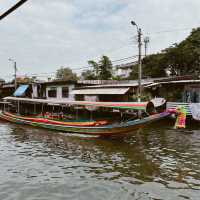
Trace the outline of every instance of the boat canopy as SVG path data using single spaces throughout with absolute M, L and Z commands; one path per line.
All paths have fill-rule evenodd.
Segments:
M 20 85 L 16 90 L 13 95 L 13 96 L 18 97 L 23 96 L 27 89 L 28 89 L 29 85 Z
M 153 104 L 150 102 L 100 102 L 82 101 L 72 101 L 56 100 L 38 99 L 25 98 L 9 97 L 5 97 L 4 100 L 9 101 L 14 101 L 28 103 L 39 104 L 43 104 L 63 106 L 70 106 L 74 105 L 81 106 L 104 107 L 117 109 L 121 109 L 138 110 L 142 110 L 147 111 L 147 107 L 148 109 L 153 107 Z

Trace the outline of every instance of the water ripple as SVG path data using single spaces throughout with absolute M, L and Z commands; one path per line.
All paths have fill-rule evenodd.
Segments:
M 182 131 L 175 130 L 165 123 L 160 126 L 160 128 L 155 125 L 149 126 L 123 138 L 106 139 L 67 134 L 67 136 L 61 133 L 26 127 L 0 122 L 0 158 L 1 162 L 0 167 L 0 200 L 9 200 L 13 199 L 18 200 L 73 199 L 114 199 L 179 199 L 199 199 L 200 193 L 200 127 L 195 126 L 195 130 L 189 129 Z

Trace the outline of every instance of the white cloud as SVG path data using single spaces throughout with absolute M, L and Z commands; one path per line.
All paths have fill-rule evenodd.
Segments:
M 0 22 L 0 68 L 1 70 L 0 77 L 4 77 L 9 74 L 12 74 L 12 64 L 8 62 L 8 58 L 12 57 L 16 59 L 21 74 L 26 73 L 36 73 L 56 71 L 59 66 L 84 67 L 89 59 L 95 59 L 103 54 L 109 55 L 112 59 L 117 59 L 135 54 L 137 54 L 137 47 L 130 37 L 136 35 L 136 29 L 130 25 L 130 20 L 135 20 L 141 27 L 144 34 L 157 32 L 161 30 L 168 30 L 180 28 L 195 27 L 199 25 L 200 17 L 198 9 L 200 6 L 200 0 L 168 0 L 164 1 L 158 0 L 88 0 L 83 1 L 79 0 L 30 0 L 15 12 L 5 19 Z M 174 43 L 182 40 L 189 34 L 190 30 L 185 31 L 157 34 L 150 34 L 150 52 L 156 52 Z M 6 0 L 2 0 L 0 11 L 1 13 L 17 1 Z

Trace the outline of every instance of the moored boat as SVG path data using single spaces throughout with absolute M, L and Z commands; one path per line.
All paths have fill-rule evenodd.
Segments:
M 143 119 L 132 120 L 125 122 L 111 124 L 107 125 L 89 126 L 64 125 L 58 124 L 49 123 L 32 121 L 18 117 L 17 115 L 9 115 L 3 112 L 0 114 L 0 118 L 10 122 L 13 122 L 17 124 L 25 125 L 29 125 L 37 127 L 45 128 L 53 130 L 68 132 L 79 133 L 83 134 L 100 135 L 104 136 L 115 135 L 123 133 L 126 133 L 139 128 L 144 125 L 151 122 L 163 119 L 170 115 L 170 113 L 169 112 L 165 112 L 157 114 L 142 118 Z
M 17 98 L 11 97 L 7 97 L 5 100 L 18 104 L 17 113 L 12 113 L 4 111 L 0 114 L 0 118 L 17 124 L 25 125 L 29 125 L 37 127 L 45 128 L 58 131 L 86 134 L 107 136 L 112 135 L 118 135 L 129 132 L 133 130 L 137 129 L 146 124 L 165 118 L 170 115 L 170 112 L 166 111 L 159 113 L 153 113 L 153 106 L 151 102 L 141 102 L 143 103 L 135 102 L 93 102 L 79 101 L 65 102 L 59 101 L 53 102 L 48 100 L 38 99 Z M 126 110 L 133 111 L 134 118 L 130 118 L 126 120 L 117 121 L 113 121 L 108 124 L 108 120 L 103 120 L 91 121 L 89 120 L 85 122 L 67 122 L 60 120 L 61 121 L 50 119 L 40 117 L 36 117 L 24 116 L 20 115 L 20 110 L 19 105 L 24 103 L 39 103 L 43 105 L 46 104 L 53 103 L 60 106 L 66 105 L 77 106 L 77 105 L 85 107 L 92 106 L 92 107 L 113 109 Z M 142 114 L 141 116 L 136 116 L 139 110 Z

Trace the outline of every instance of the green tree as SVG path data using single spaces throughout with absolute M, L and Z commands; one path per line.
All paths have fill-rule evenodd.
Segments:
M 112 78 L 112 63 L 110 59 L 108 58 L 110 57 L 104 56 L 103 55 L 99 62 L 99 74 L 98 78 L 102 80 L 108 80 Z
M 165 49 L 165 53 L 166 69 L 168 69 L 172 75 L 186 75 L 188 74 L 195 75 L 200 73 L 200 28 L 196 28 L 198 29 L 193 29 L 190 35 L 184 40 L 180 43 L 173 46 L 169 48 Z
M 56 78 L 61 80 L 72 81 L 76 81 L 78 79 L 76 74 L 74 73 L 73 72 L 70 68 L 66 67 L 67 68 L 62 67 L 61 68 L 57 70 L 56 74 Z
M 96 78 L 97 80 L 98 78 L 96 77 L 99 77 L 99 71 L 100 73 L 99 69 L 100 71 L 98 63 L 92 60 L 89 60 L 88 63 L 89 67 L 92 69 L 91 72 L 92 76 Z
M 95 80 L 96 78 L 95 74 L 90 70 L 89 70 L 82 72 L 81 77 L 85 80 Z
M 112 63 L 108 56 L 102 56 L 99 62 L 98 62 L 91 60 L 88 61 L 88 64 L 91 69 L 92 70 L 88 70 L 85 72 L 83 72 L 81 76 L 86 80 L 96 80 L 94 79 L 101 80 L 107 80 L 112 79 Z
M 132 67 L 132 71 L 130 73 L 128 78 L 126 79 L 130 80 L 133 80 L 138 79 L 138 64 L 134 64 Z
M 162 53 L 153 54 L 146 57 L 142 60 L 142 67 L 143 77 L 152 77 L 152 78 L 168 76 L 167 75 L 168 72 L 171 75 L 199 75 L 200 73 L 200 28 L 197 28 L 192 30 L 191 34 L 184 40 L 178 44 L 174 44 L 168 48 L 165 49 L 160 52 Z M 138 75 L 138 67 L 136 64 L 134 67 L 133 65 L 133 70 L 129 78 L 132 79 L 137 79 Z
M 142 67 L 143 77 L 150 77 L 154 78 L 159 77 L 163 77 L 167 76 L 164 64 L 165 62 L 164 58 L 164 54 L 160 53 L 152 55 L 150 55 L 144 58 L 142 62 Z

